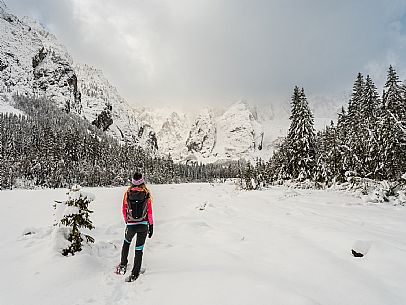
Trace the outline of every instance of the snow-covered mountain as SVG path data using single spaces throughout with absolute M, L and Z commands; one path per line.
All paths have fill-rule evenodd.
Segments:
M 218 131 L 216 144 L 214 148 L 214 156 L 226 159 L 236 156 L 243 158 L 250 158 L 258 151 L 262 150 L 262 128 L 253 112 L 249 109 L 249 105 L 244 102 L 238 102 L 233 105 L 222 114 L 217 120 Z
M 22 21 L 9 12 L 4 2 L 0 0 L 0 91 L 3 97 L 3 100 L 15 93 L 26 95 L 42 95 L 51 99 L 61 106 L 68 106 L 75 110 L 80 105 L 80 93 L 77 87 L 77 79 L 72 64 L 72 60 L 63 46 L 59 44 L 54 36 L 46 31 L 40 24 L 27 18 Z
M 187 114 L 182 111 L 164 107 L 160 108 L 135 107 L 135 111 L 137 114 L 137 118 L 145 127 L 155 132 L 157 141 L 158 150 L 164 154 L 172 156 L 174 160 L 181 160 L 181 156 L 185 154 L 186 147 L 185 145 L 189 128 L 191 124 L 191 118 L 190 114 Z
M 28 17 L 20 19 L 10 12 L 4 2 L 0 0 L 0 105 L 3 110 L 9 112 L 19 112 L 12 108 L 11 102 L 13 94 L 42 97 L 52 100 L 58 106 L 83 117 L 116 138 L 124 142 L 137 143 L 145 148 L 155 150 L 157 146 L 154 130 L 139 123 L 133 109 L 119 94 L 116 88 L 109 83 L 100 70 L 85 64 L 75 63 L 64 46 L 38 22 Z
M 27 17 L 19 19 L 8 10 L 4 2 L 0 0 L 0 111 L 21 113 L 12 108 L 12 94 L 43 96 L 54 101 L 57 105 L 81 116 L 123 142 L 134 143 L 159 154 L 170 154 L 175 161 L 193 160 L 206 163 L 227 160 L 249 159 L 254 160 L 258 157 L 268 159 L 280 138 L 286 135 L 289 126 L 290 100 L 255 107 L 242 100 L 222 109 L 203 108 L 199 113 L 186 113 L 172 107 L 156 109 L 130 106 L 103 74 L 101 70 L 88 65 L 74 62 L 65 47 L 37 21 Z M 320 97 L 312 97 L 308 99 L 314 113 L 316 129 L 320 129 L 334 119 L 339 108 L 338 104 L 346 100 L 341 98 L 331 99 Z
M 136 114 L 134 110 L 118 92 L 116 88 L 106 79 L 101 70 L 85 64 L 76 63 L 74 67 L 78 80 L 78 87 L 81 93 L 81 113 L 85 118 L 91 122 L 98 119 L 103 113 L 107 113 L 112 120 L 106 131 L 118 139 L 122 139 L 128 142 L 134 142 L 139 143 L 142 147 L 156 149 L 157 145 L 154 130 L 148 126 L 146 126 L 136 119 Z
M 209 157 L 212 153 L 217 141 L 217 128 L 213 113 L 210 109 L 206 108 L 196 117 L 190 130 L 189 135 L 186 141 L 186 147 L 188 152 L 192 153 L 199 155 L 203 157 Z
M 164 153 L 170 153 L 173 159 L 179 161 L 196 161 L 205 163 L 223 161 L 245 159 L 255 159 L 255 157 L 263 157 L 264 153 L 270 156 L 271 150 L 261 152 L 262 148 L 263 129 L 262 125 L 259 121 L 255 111 L 245 102 L 239 101 L 221 110 L 216 110 L 205 107 L 198 113 L 185 113 L 179 110 L 166 108 L 154 109 L 139 108 L 135 111 L 138 113 L 138 120 L 147 126 L 151 126 L 156 132 L 157 140 L 160 151 Z

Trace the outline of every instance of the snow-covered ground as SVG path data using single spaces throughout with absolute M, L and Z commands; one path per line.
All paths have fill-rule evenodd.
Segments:
M 57 240 L 52 233 L 53 213 L 53 201 L 66 199 L 66 190 L 21 190 L 0 192 L 0 265 L 3 274 L 0 278 L 0 305 L 39 304 L 43 305 L 66 304 L 160 304 L 164 305 L 223 304 L 324 304 L 369 304 L 406 304 L 406 207 L 367 204 L 351 194 L 332 191 L 298 190 L 276 187 L 262 191 L 240 191 L 232 184 L 188 184 L 184 185 L 151 185 L 154 201 L 155 231 L 152 239 L 147 239 L 143 263 L 147 270 L 135 283 L 124 283 L 124 277 L 113 274 L 114 266 L 118 263 L 124 230 L 121 214 L 121 199 L 125 188 L 101 188 L 85 189 L 97 195 L 90 208 L 94 210 L 92 217 L 96 229 L 91 232 L 96 241 L 93 246 L 72 257 L 64 257 L 54 251 Z M 361 246 L 367 255 L 358 259 L 351 255 L 351 248 Z

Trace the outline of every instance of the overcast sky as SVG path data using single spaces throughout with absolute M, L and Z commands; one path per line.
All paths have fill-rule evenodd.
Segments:
M 65 44 L 75 60 L 101 68 L 109 80 L 130 103 L 151 105 L 188 103 L 213 105 L 243 99 L 257 103 L 262 103 L 289 98 L 295 85 L 303 86 L 308 95 L 333 95 L 350 90 L 357 72 L 371 75 L 380 90 L 389 64 L 393 64 L 402 77 L 406 75 L 406 0 L 400 0 L 267 0 L 53 0 L 6 0 L 8 7 L 20 17 L 27 15 L 39 20 Z

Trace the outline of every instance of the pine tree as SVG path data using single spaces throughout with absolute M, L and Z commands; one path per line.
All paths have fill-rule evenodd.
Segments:
M 397 117 L 399 116 L 401 119 L 404 114 L 405 108 L 405 102 L 402 95 L 403 91 L 400 83 L 399 78 L 394 68 L 390 66 L 388 71 L 387 80 L 384 87 L 383 100 L 383 108 L 389 111 Z
M 363 75 L 360 73 L 358 73 L 357 77 L 354 83 L 353 88 L 352 94 L 349 102 L 348 109 L 348 115 L 350 118 L 350 129 L 353 130 L 357 128 L 360 121 L 361 114 L 361 110 L 363 103 L 364 97 L 365 83 Z
M 94 228 L 94 227 L 90 218 L 90 214 L 94 212 L 90 210 L 88 206 L 91 201 L 93 201 L 93 197 L 91 194 L 87 194 L 80 191 L 80 186 L 76 185 L 71 188 L 71 189 L 68 195 L 68 200 L 63 203 L 65 206 L 62 219 L 60 221 L 60 225 L 66 226 L 69 230 L 69 233 L 66 239 L 71 243 L 68 247 L 62 250 L 62 254 L 66 256 L 70 254 L 74 255 L 77 252 L 81 251 L 84 239 L 88 243 L 94 243 L 94 238 L 89 235 L 81 233 L 80 229 L 85 228 L 90 230 Z
M 380 104 L 379 95 L 375 86 L 372 80 L 368 75 L 366 79 L 365 85 L 363 102 L 362 102 L 360 110 L 361 115 L 360 126 L 361 127 L 359 131 L 361 134 L 363 146 L 363 160 L 362 164 L 364 176 L 374 179 L 379 162 L 378 131 L 379 104 Z
M 301 90 L 296 86 L 292 97 L 291 108 L 291 114 L 290 118 L 291 122 L 287 138 L 288 154 L 289 162 L 287 167 L 290 174 L 293 178 L 298 178 L 302 180 L 310 178 L 313 178 L 315 167 L 315 132 L 313 124 L 313 116 L 310 110 L 303 88 Z
M 363 144 L 362 133 L 360 133 L 361 128 L 362 116 L 361 110 L 364 103 L 364 98 L 365 82 L 363 77 L 361 73 L 358 73 L 357 77 L 354 83 L 353 90 L 349 103 L 348 107 L 347 128 L 348 132 L 346 141 L 347 146 L 349 150 L 349 154 L 347 155 L 348 167 L 358 175 L 363 175 L 363 163 L 364 149 Z
M 400 84 L 399 78 L 391 65 L 388 71 L 388 75 L 384 90 L 381 109 L 380 121 L 378 126 L 379 130 L 378 134 L 379 152 L 381 159 L 378 167 L 378 171 L 381 179 L 395 180 L 400 179 L 406 167 L 406 109 L 406 102 L 404 98 L 402 88 Z

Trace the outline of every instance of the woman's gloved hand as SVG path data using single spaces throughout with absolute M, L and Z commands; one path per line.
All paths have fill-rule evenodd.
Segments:
M 148 237 L 151 238 L 153 234 L 153 224 L 150 224 L 149 226 L 148 233 Z

